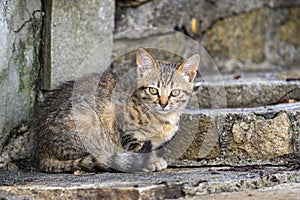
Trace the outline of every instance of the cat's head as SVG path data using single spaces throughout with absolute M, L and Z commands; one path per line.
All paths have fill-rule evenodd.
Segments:
M 172 63 L 160 61 L 155 60 L 146 50 L 141 48 L 137 51 L 136 58 L 138 78 L 138 94 L 140 103 L 147 107 L 153 112 L 163 114 L 167 114 L 173 112 L 180 111 L 184 108 L 190 97 L 192 93 L 193 89 L 193 82 L 197 72 L 198 67 L 200 60 L 200 56 L 196 54 L 192 56 L 182 63 Z

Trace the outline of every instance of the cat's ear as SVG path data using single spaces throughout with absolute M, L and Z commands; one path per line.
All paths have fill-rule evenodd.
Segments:
M 136 60 L 138 76 L 141 77 L 142 77 L 147 73 L 151 71 L 156 65 L 155 66 L 155 61 L 152 57 L 147 51 L 142 48 L 139 48 L 136 54 Z
M 179 71 L 184 77 L 188 82 L 193 82 L 194 79 L 197 73 L 197 70 L 200 62 L 200 58 L 199 54 L 195 54 L 189 58 L 178 67 L 177 71 Z

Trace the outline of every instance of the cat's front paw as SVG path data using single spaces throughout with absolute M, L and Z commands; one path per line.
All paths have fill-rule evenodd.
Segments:
M 160 158 L 155 158 L 157 159 L 152 160 L 149 164 L 143 171 L 148 172 L 160 171 L 167 168 L 167 163 L 164 159 Z

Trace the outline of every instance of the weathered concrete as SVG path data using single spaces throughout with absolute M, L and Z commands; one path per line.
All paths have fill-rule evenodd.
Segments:
M 174 199 L 186 196 L 196 196 L 201 197 L 202 195 L 215 194 L 226 192 L 233 192 L 244 191 L 259 192 L 255 189 L 262 189 L 266 190 L 266 188 L 286 183 L 300 183 L 300 172 L 296 170 L 287 171 L 287 168 L 277 167 L 270 167 L 256 166 L 252 167 L 235 168 L 231 167 L 218 167 L 190 169 L 186 168 L 178 169 L 168 169 L 162 172 L 154 173 L 138 173 L 134 174 L 124 173 L 110 173 L 88 174 L 77 176 L 70 174 L 48 174 L 33 172 L 21 172 L 17 173 L 13 172 L 1 171 L 0 178 L 0 197 L 20 198 L 31 199 L 81 199 L 85 198 L 89 199 L 93 198 L 110 199 Z
M 11 161 L 10 155 L 5 153 L 2 154 L 3 147 L 10 135 L 11 130 L 23 122 L 28 122 L 31 116 L 35 97 L 35 83 L 37 79 L 41 64 L 39 59 L 40 55 L 41 38 L 43 17 L 41 5 L 41 1 L 19 0 L 15 0 L 11 1 L 0 1 L 0 57 L 1 57 L 0 62 L 0 168 L 4 166 Z M 19 152 L 19 158 L 24 158 L 30 155 Z M 15 145 L 19 147 L 19 143 L 16 140 Z
M 51 26 L 47 29 L 46 36 L 48 41 L 48 45 L 45 50 L 46 56 L 46 68 L 44 71 L 44 88 L 53 88 L 61 82 L 75 79 L 85 74 L 93 72 L 98 72 L 106 68 L 107 65 L 110 64 L 111 59 L 110 59 L 112 48 L 112 33 L 114 26 L 114 1 L 112 0 L 77 1 L 73 2 L 67 1 L 53 0 L 47 2 L 46 12 L 49 19 L 47 26 Z

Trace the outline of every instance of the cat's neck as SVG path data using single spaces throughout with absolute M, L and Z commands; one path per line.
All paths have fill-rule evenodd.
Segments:
M 160 121 L 164 123 L 171 124 L 177 124 L 180 118 L 180 113 L 179 111 L 176 111 L 172 112 L 163 114 L 159 113 L 153 113 L 153 116 L 157 118 Z

